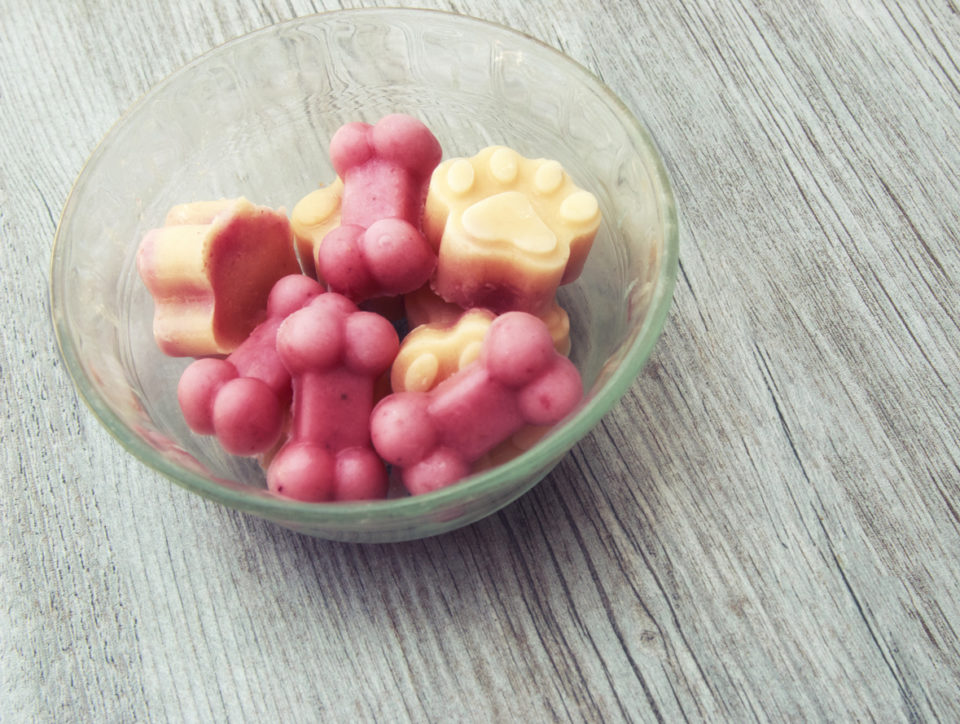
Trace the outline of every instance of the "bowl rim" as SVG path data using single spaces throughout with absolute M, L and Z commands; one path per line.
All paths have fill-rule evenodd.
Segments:
M 543 470 L 541 478 L 600 421 L 635 381 L 660 336 L 671 306 L 679 262 L 679 226 L 677 206 L 662 153 L 645 125 L 597 75 L 574 59 L 532 35 L 497 22 L 445 10 L 391 7 L 332 10 L 294 18 L 257 29 L 220 43 L 172 71 L 148 89 L 120 115 L 96 145 L 71 186 L 58 222 L 51 251 L 48 288 L 51 317 L 59 354 L 79 396 L 102 425 L 134 457 L 183 488 L 231 508 L 273 520 L 306 526 L 322 525 L 331 530 L 352 530 L 350 524 L 375 518 L 380 525 L 424 517 L 447 506 L 482 495 L 509 470 L 511 479 Z M 450 486 L 420 495 L 369 501 L 313 503 L 283 498 L 260 488 L 245 490 L 236 485 L 225 485 L 174 463 L 133 432 L 101 396 L 81 365 L 71 334 L 63 323 L 56 285 L 65 219 L 80 185 L 111 137 L 151 96 L 209 58 L 235 45 L 299 25 L 309 25 L 351 16 L 397 15 L 435 16 L 445 22 L 483 25 L 499 34 L 531 44 L 577 74 L 616 107 L 627 133 L 638 147 L 649 150 L 649 172 L 656 179 L 663 224 L 662 268 L 652 291 L 645 321 L 630 346 L 622 354 L 620 363 L 594 398 L 582 404 L 529 451 L 501 465 L 472 475 Z M 504 499 L 502 507 L 516 496 Z

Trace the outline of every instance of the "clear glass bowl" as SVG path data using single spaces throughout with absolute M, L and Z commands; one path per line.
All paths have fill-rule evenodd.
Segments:
M 280 24 L 227 43 L 179 70 L 138 101 L 105 137 L 84 168 L 64 207 L 52 254 L 51 311 L 61 354 L 81 395 L 108 430 L 135 456 L 192 492 L 307 534 L 336 540 L 391 541 L 426 537 L 469 524 L 503 507 L 534 486 L 589 431 L 631 385 L 654 346 L 670 305 L 677 267 L 678 243 L 676 210 L 667 175 L 651 137 L 629 110 L 591 73 L 558 52 L 520 33 L 487 22 L 442 12 L 392 9 L 331 12 Z M 571 317 L 573 359 L 584 379 L 585 403 L 532 449 L 512 461 L 431 494 L 364 503 L 305 504 L 266 492 L 263 473 L 253 461 L 225 455 L 213 439 L 193 435 L 182 420 L 175 394 L 177 379 L 189 360 L 164 357 L 152 340 L 152 300 L 137 275 L 134 256 L 145 231 L 161 224 L 168 207 L 182 202 L 244 195 L 257 203 L 290 209 L 305 194 L 335 177 L 326 152 L 329 138 L 341 124 L 356 120 L 372 122 L 391 112 L 405 112 L 421 118 L 439 138 L 446 156 L 470 156 L 491 143 L 511 146 L 525 156 L 554 158 L 599 199 L 604 220 L 583 273 L 575 283 L 561 288 L 560 301 Z

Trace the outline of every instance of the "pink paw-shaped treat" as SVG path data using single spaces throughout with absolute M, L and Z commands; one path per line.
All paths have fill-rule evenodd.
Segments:
M 359 500 L 386 497 L 387 477 L 384 464 L 370 445 L 369 418 L 373 406 L 375 382 L 391 365 L 399 346 L 398 334 L 386 319 L 374 313 L 359 311 L 355 304 L 342 295 L 330 292 L 319 296 L 307 306 L 291 315 L 280 325 L 276 339 L 278 355 L 291 374 L 293 393 L 292 421 L 289 438 L 269 464 L 266 477 L 269 489 L 284 496 L 306 501 Z
M 319 283 L 303 275 L 293 274 L 282 278 L 274 284 L 267 301 L 267 316 L 226 359 L 214 358 L 198 359 L 186 368 L 179 381 L 177 393 L 182 412 L 189 427 L 198 434 L 216 435 L 225 450 L 235 455 L 254 455 L 265 451 L 277 442 L 291 398 L 290 376 L 276 352 L 276 332 L 285 318 L 324 292 Z
M 479 359 L 446 380 L 429 392 L 401 392 L 388 396 L 376 406 L 369 422 L 374 447 L 384 460 L 400 468 L 402 481 L 412 495 L 443 488 L 470 473 L 472 463 L 525 426 L 554 424 L 571 412 L 582 397 L 582 382 L 575 366 L 555 350 L 549 331 L 543 321 L 526 312 L 508 312 L 494 320 L 483 341 Z
M 153 328 L 156 342 L 166 355 L 193 357 L 228 354 L 233 351 L 263 318 L 266 300 L 274 283 L 282 277 L 300 271 L 293 245 L 293 232 L 284 210 L 255 205 L 243 198 L 207 202 L 191 202 L 170 209 L 164 226 L 148 232 L 141 242 L 137 257 L 138 270 L 155 303 Z
M 375 125 L 357 122 L 343 125 L 330 140 L 330 152 L 332 163 L 343 184 L 340 212 L 340 226 L 327 233 L 315 250 L 316 271 L 332 290 L 358 302 L 377 296 L 399 295 L 420 287 L 431 276 L 436 265 L 436 252 L 422 234 L 422 216 L 431 175 L 442 155 L 439 142 L 425 125 L 411 116 L 396 114 L 385 117 Z

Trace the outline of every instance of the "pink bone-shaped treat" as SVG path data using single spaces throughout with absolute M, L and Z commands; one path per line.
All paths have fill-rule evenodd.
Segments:
M 290 315 L 281 325 L 277 334 L 277 352 L 292 378 L 293 400 L 290 436 L 270 463 L 267 472 L 268 489 L 284 496 L 306 501 L 360 500 L 386 497 L 388 483 L 385 466 L 370 445 L 369 418 L 373 405 L 375 381 L 389 368 L 398 351 L 399 343 L 396 331 L 386 319 L 372 312 L 359 311 L 355 304 L 342 295 L 331 292 L 318 297 L 306 307 Z
M 276 332 L 285 318 L 325 291 L 318 282 L 300 274 L 281 277 L 272 287 L 267 302 L 267 316 L 226 359 L 210 357 L 196 360 L 182 373 L 177 390 L 178 400 L 188 426 L 197 434 L 216 435 L 224 449 L 235 455 L 255 455 L 273 446 L 279 438 L 291 396 L 290 376 L 280 360 L 275 347 Z
M 436 138 L 422 122 L 408 115 L 394 114 L 383 118 L 375 125 L 357 122 L 344 125 L 334 134 L 329 147 L 332 164 L 344 183 L 341 205 L 341 225 L 328 233 L 316 249 L 317 271 L 332 290 L 359 302 L 377 296 L 392 296 L 412 291 L 427 281 L 436 267 L 436 251 L 422 234 L 422 215 L 431 174 L 441 159 L 442 151 Z
M 375 449 L 385 461 L 400 468 L 402 482 L 412 495 L 442 488 L 469 474 L 472 463 L 526 425 L 548 425 L 556 423 L 574 409 L 582 397 L 582 382 L 576 367 L 566 358 L 556 352 L 545 322 L 526 312 L 508 312 L 495 319 L 484 339 L 479 359 L 446 380 L 429 392 L 400 392 L 388 396 L 375 407 L 370 420 L 371 435 Z

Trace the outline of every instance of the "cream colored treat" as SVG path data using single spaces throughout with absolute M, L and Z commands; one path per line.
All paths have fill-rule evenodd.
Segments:
M 304 273 L 317 278 L 316 257 L 320 243 L 329 231 L 339 226 L 341 218 L 340 214 L 343 192 L 343 182 L 339 176 L 332 183 L 309 193 L 294 206 L 291 216 L 291 224 L 294 233 L 296 249 Z
M 164 224 L 166 226 L 200 224 L 209 224 L 220 213 L 229 207 L 236 200 L 232 199 L 221 199 L 213 201 L 199 201 L 186 203 L 173 206 L 167 213 Z
M 391 369 L 391 387 L 393 392 L 409 391 L 426 392 L 478 358 L 484 337 L 496 315 L 487 310 L 473 310 L 464 313 L 461 309 L 461 316 L 453 324 L 443 323 L 425 324 L 417 327 L 405 337 Z
M 576 186 L 557 160 L 527 159 L 507 147 L 491 146 L 471 158 L 450 159 L 437 167 L 431 179 L 424 216 L 424 231 L 429 241 L 438 249 L 438 264 L 432 287 L 442 298 L 466 308 L 487 307 L 498 313 L 515 309 L 541 314 L 552 305 L 558 285 L 574 281 L 581 272 L 600 223 L 599 207 L 595 195 Z
M 407 321 L 411 329 L 427 324 L 431 325 L 448 326 L 456 322 L 466 310 L 456 304 L 446 301 L 434 292 L 428 284 L 413 292 L 404 295 L 403 299 Z M 552 304 L 542 313 L 538 315 L 546 324 L 554 342 L 555 349 L 565 356 L 569 355 L 571 346 L 569 316 L 555 299 Z
M 443 325 L 449 325 L 454 323 L 467 311 L 459 305 L 445 300 L 436 294 L 428 283 L 414 291 L 403 295 L 404 311 L 410 330 L 424 324 Z
M 301 272 L 293 248 L 291 227 L 284 211 L 255 205 L 244 198 L 175 206 L 168 215 L 169 225 L 147 232 L 139 248 L 137 259 L 138 270 L 155 303 L 154 336 L 161 349 L 170 356 L 224 355 L 233 351 L 264 318 L 268 295 L 275 282 L 284 276 Z

